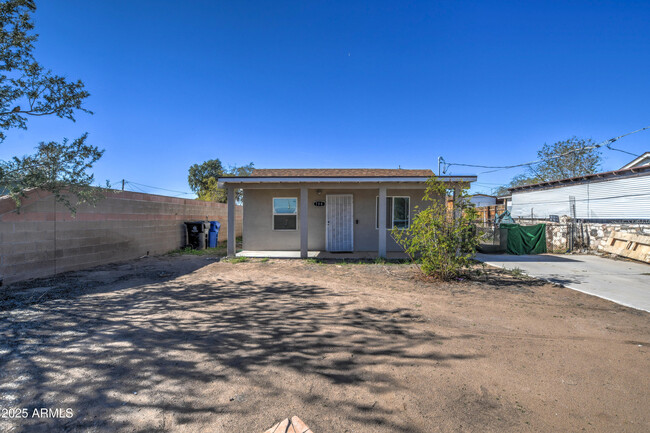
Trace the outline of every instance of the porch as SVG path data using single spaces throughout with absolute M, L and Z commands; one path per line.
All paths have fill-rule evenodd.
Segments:
M 422 206 L 423 184 L 405 184 L 377 185 L 353 185 L 347 184 L 325 185 L 285 184 L 267 188 L 245 185 L 244 192 L 243 252 L 228 251 L 229 256 L 236 255 L 242 257 L 352 259 L 401 258 L 407 257 L 391 236 L 393 209 L 391 205 L 394 197 L 400 196 L 407 223 L 416 206 Z M 277 226 L 277 220 L 284 222 L 286 226 Z M 230 195 L 232 189 L 229 185 L 228 190 Z
M 423 199 L 427 179 L 433 176 L 432 170 L 381 169 L 256 169 L 251 176 L 219 178 L 218 185 L 227 191 L 228 215 L 227 231 L 232 231 L 236 190 L 242 190 L 243 210 L 243 251 L 236 253 L 234 241 L 228 244 L 228 256 L 272 258 L 319 258 L 342 259 L 407 258 L 401 248 L 390 234 L 393 228 L 407 228 L 414 213 L 428 204 Z M 463 185 L 476 179 L 472 176 L 439 176 L 455 193 Z
M 361 260 L 377 259 L 377 251 L 363 251 L 347 253 L 334 253 L 326 251 L 308 251 L 307 258 L 313 258 L 329 260 L 344 260 L 346 259 Z M 301 251 L 254 251 L 244 250 L 236 253 L 236 257 L 257 258 L 297 259 L 301 258 Z M 400 260 L 409 259 L 408 255 L 402 252 L 386 252 L 386 260 Z

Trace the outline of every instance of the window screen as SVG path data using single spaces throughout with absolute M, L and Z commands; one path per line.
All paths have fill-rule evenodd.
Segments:
M 273 230 L 296 230 L 297 226 L 297 198 L 273 198 Z
M 409 197 L 393 197 L 393 221 L 393 227 L 403 228 L 407 228 L 409 225 Z
M 393 227 L 404 228 L 409 228 L 410 197 L 386 197 L 386 225 L 387 229 L 392 229 Z M 376 229 L 379 225 L 379 200 L 377 196 L 376 201 Z

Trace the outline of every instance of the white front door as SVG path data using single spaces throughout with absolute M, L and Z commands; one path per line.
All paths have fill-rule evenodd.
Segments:
M 328 194 L 326 197 L 326 243 L 327 251 L 334 252 L 353 252 L 353 196 L 350 194 L 335 194 L 337 195 Z

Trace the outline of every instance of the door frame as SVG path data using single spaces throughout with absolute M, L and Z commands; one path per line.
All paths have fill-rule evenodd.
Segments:
M 329 239 L 330 224 L 328 218 L 328 210 L 330 205 L 329 196 L 349 196 L 351 200 L 351 207 L 350 205 L 351 213 L 350 223 L 351 243 L 351 251 L 349 252 L 354 252 L 354 198 L 353 194 L 349 193 L 350 194 L 326 194 L 325 228 L 326 244 L 326 251 L 329 252 L 334 252 L 330 250 Z M 339 251 L 333 251 L 338 253 Z

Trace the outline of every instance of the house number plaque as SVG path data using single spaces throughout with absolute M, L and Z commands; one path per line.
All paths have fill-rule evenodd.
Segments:
M 325 202 L 323 201 L 315 201 L 314 204 L 314 206 L 319 207 L 321 207 L 325 205 Z

